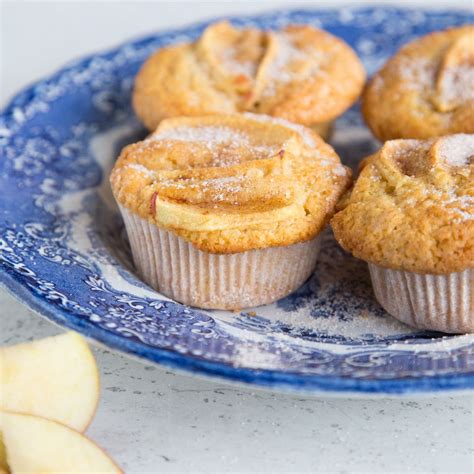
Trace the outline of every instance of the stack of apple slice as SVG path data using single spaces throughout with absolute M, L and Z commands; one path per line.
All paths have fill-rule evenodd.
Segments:
M 62 335 L 0 349 L 0 473 L 70 473 L 85 472 L 118 473 L 122 472 L 110 457 L 83 434 L 93 417 L 99 400 L 99 374 L 94 358 L 85 340 L 74 332 Z

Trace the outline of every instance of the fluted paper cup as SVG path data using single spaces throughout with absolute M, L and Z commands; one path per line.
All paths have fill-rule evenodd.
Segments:
M 201 251 L 185 240 L 166 230 L 160 228 L 124 208 L 120 207 L 131 246 L 135 266 L 144 281 L 159 292 L 172 299 L 185 304 L 202 308 L 217 309 L 239 309 L 271 303 L 287 295 L 300 286 L 314 270 L 320 245 L 319 237 L 309 241 L 284 247 L 276 247 L 254 250 L 233 254 L 213 254 Z
M 413 327 L 451 333 L 465 333 L 474 332 L 474 269 L 469 269 L 444 275 L 421 274 L 385 268 L 369 263 L 369 268 L 374 292 L 377 299 L 387 312 L 397 319 Z

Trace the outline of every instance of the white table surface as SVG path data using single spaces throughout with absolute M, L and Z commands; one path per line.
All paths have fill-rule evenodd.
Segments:
M 264 472 L 268 473 L 309 472 L 361 472 L 370 473 L 409 472 L 470 473 L 474 471 L 473 397 L 469 395 L 438 398 L 367 400 L 318 399 L 256 391 L 171 373 L 159 368 L 148 366 L 103 349 L 94 349 L 101 372 L 102 392 L 100 406 L 88 434 L 111 454 L 127 473 L 162 472 Z M 264 10 L 292 4 L 288 1 L 232 2 L 4 2 L 0 3 L 1 22 L 0 105 L 4 105 L 14 92 L 78 56 L 111 46 L 131 37 L 217 15 Z M 59 333 L 60 329 L 43 320 L 0 288 L 0 343 L 9 344 Z M 469 8 L 472 1 L 443 3 Z M 439 2 L 398 2 L 402 3 L 444 6 Z

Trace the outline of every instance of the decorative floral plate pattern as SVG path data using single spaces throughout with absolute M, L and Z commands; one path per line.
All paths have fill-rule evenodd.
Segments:
M 170 301 L 143 284 L 135 274 L 123 227 L 108 186 L 108 174 L 121 147 L 144 136 L 145 132 L 134 118 L 130 105 L 130 93 L 134 75 L 145 58 L 159 46 L 196 38 L 207 24 L 166 32 L 125 44 L 109 52 L 87 57 L 17 95 L 0 117 L 0 281 L 23 302 L 51 320 L 126 353 L 184 371 L 283 390 L 353 394 L 394 394 L 468 389 L 474 387 L 474 336 L 446 336 L 412 330 L 389 317 L 373 299 L 366 265 L 345 254 L 327 231 L 316 273 L 298 291 L 275 304 L 245 312 L 201 311 Z M 341 36 L 357 50 L 370 74 L 404 42 L 428 32 L 474 20 L 467 12 L 443 11 L 428 12 L 379 7 L 375 8 L 280 12 L 232 19 L 237 25 L 276 28 L 289 23 L 308 23 Z M 352 165 L 377 147 L 362 123 L 356 107 L 339 120 L 333 142 L 344 161 Z

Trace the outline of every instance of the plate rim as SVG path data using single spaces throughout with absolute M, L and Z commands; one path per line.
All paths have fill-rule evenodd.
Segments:
M 73 330 L 114 350 L 137 357 L 145 362 L 149 362 L 195 375 L 201 375 L 224 381 L 241 383 L 250 386 L 273 389 L 284 392 L 305 392 L 311 394 L 328 394 L 335 393 L 347 395 L 385 396 L 441 394 L 451 395 L 455 392 L 465 392 L 474 390 L 474 374 L 457 374 L 389 379 L 355 379 L 331 376 L 322 376 L 314 374 L 301 374 L 263 369 L 255 369 L 231 366 L 221 362 L 203 360 L 191 354 L 181 354 L 168 349 L 149 346 L 145 343 L 131 340 L 116 335 L 66 310 L 47 304 L 40 298 L 31 293 L 6 270 L 0 267 L 0 287 L 6 288 L 17 300 L 44 318 L 64 328 Z
M 240 384 L 250 387 L 271 389 L 286 392 L 304 393 L 319 395 L 339 394 L 345 396 L 360 396 L 439 395 L 452 395 L 456 392 L 474 391 L 474 372 L 435 375 L 392 379 L 358 379 L 346 377 L 295 373 L 295 372 L 238 367 L 222 362 L 204 360 L 192 354 L 182 354 L 172 350 L 149 345 L 141 341 L 135 341 L 114 334 L 76 315 L 71 311 L 51 305 L 30 290 L 1 263 L 0 268 L 0 287 L 4 287 L 19 301 L 41 316 L 58 325 L 75 331 L 112 349 L 140 359 L 182 372 Z M 129 39 L 105 49 L 88 53 L 70 61 L 50 74 L 32 82 L 13 95 L 0 112 L 0 117 L 4 117 L 12 113 L 15 107 L 25 103 L 24 98 L 35 95 L 35 90 L 41 83 L 52 80 L 69 70 L 79 67 L 94 58 L 106 56 L 129 44 L 135 44 L 152 39 L 158 34 L 166 35 L 180 32 L 191 26 L 195 28 L 202 27 L 219 19 L 240 20 L 259 18 L 274 14 L 283 10 L 272 9 L 251 14 L 222 16 L 191 23 L 179 27 L 159 30 L 155 32 Z M 467 11 L 462 8 L 437 8 L 433 9 L 387 5 L 343 6 L 346 10 L 358 12 L 380 10 L 402 12 L 420 11 L 441 14 L 445 13 L 458 14 Z M 285 8 L 284 13 L 313 14 L 339 10 L 329 7 L 325 8 Z

